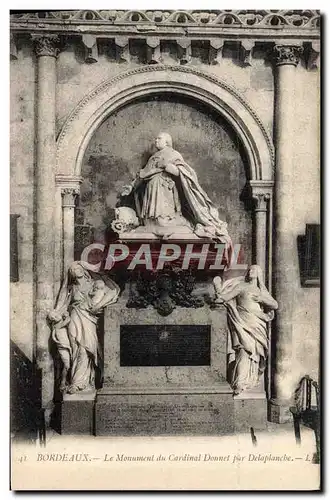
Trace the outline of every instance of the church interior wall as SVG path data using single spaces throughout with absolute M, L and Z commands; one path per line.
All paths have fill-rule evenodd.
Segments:
M 18 222 L 19 281 L 11 284 L 11 320 L 12 338 L 31 360 L 33 353 L 33 304 L 31 300 L 33 288 L 33 253 L 35 134 L 35 102 L 36 88 L 35 59 L 32 53 L 32 45 L 27 41 L 18 52 L 18 59 L 11 64 L 11 213 L 20 214 Z M 294 121 L 296 146 L 294 162 L 296 184 L 292 206 L 295 213 L 294 237 L 304 233 L 306 223 L 319 223 L 319 185 L 320 177 L 318 137 L 316 133 L 319 117 L 318 73 L 298 66 L 296 77 L 296 116 Z M 60 53 L 57 63 L 57 133 L 59 131 L 69 113 L 83 97 L 101 82 L 119 73 L 142 64 L 137 56 L 133 56 L 130 63 L 117 63 L 106 50 L 100 50 L 98 63 L 92 64 L 83 63 L 78 51 L 70 46 Z M 293 386 L 305 371 L 313 376 L 318 376 L 319 336 L 319 290 L 302 288 L 300 282 L 297 248 L 292 248 L 296 256 L 296 277 L 294 301 L 293 342 Z M 206 64 L 193 54 L 192 64 L 219 77 L 236 87 L 253 106 L 268 130 L 272 134 L 274 101 L 273 70 L 263 59 L 253 58 L 251 67 L 242 67 L 224 56 L 223 65 L 211 66 Z M 201 162 L 200 150 L 211 155 L 220 166 L 222 160 L 221 151 L 217 153 L 211 150 L 212 145 L 197 145 L 192 150 L 186 141 L 191 129 L 181 127 L 181 141 L 178 150 L 191 161 L 204 182 L 209 182 L 207 177 L 203 178 L 201 166 L 206 159 Z M 105 145 L 108 125 L 104 123 L 92 140 L 88 149 L 90 155 L 98 153 L 97 168 L 102 164 L 100 146 Z M 239 174 L 235 188 L 238 192 L 243 186 L 244 170 L 238 156 L 232 155 L 232 163 L 237 170 L 229 169 L 232 184 L 236 182 L 231 176 Z M 142 119 L 144 123 L 141 133 L 144 137 L 161 124 L 158 116 L 152 123 L 145 124 L 146 115 L 155 103 L 147 103 Z M 250 221 L 242 211 L 240 237 L 250 233 Z M 225 156 L 230 167 L 231 146 L 228 142 L 225 148 Z M 222 193 L 227 193 L 219 183 L 218 194 L 210 192 L 210 196 L 217 198 Z M 165 63 L 176 63 L 169 50 Z M 118 181 L 114 181 L 114 190 L 121 181 L 117 171 Z M 193 123 L 195 110 L 188 117 Z M 114 191 L 109 194 L 113 205 Z M 85 171 L 92 165 L 85 163 Z M 110 116 L 109 123 L 116 118 Z M 210 182 L 216 178 L 211 175 Z M 175 112 L 171 109 L 169 116 Z
M 35 188 L 34 177 L 35 155 L 35 95 L 36 91 L 35 82 L 36 78 L 35 65 L 32 48 L 29 44 L 24 45 L 18 52 L 18 59 L 12 62 L 10 69 L 10 171 L 10 213 L 20 215 L 17 221 L 18 239 L 18 267 L 19 281 L 10 283 L 11 317 L 11 338 L 28 359 L 32 360 L 34 348 L 33 306 L 33 259 L 34 249 L 33 245 L 34 219 L 34 192 Z

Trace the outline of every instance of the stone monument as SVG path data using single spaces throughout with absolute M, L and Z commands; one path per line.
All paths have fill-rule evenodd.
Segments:
M 230 265 L 231 240 L 226 223 L 220 220 L 217 209 L 199 183 L 195 172 L 173 148 L 171 135 L 161 132 L 155 142 L 157 149 L 132 182 L 121 192 L 111 227 L 118 235 L 118 241 L 135 247 L 142 242 L 142 247 L 153 245 L 153 257 L 164 256 L 161 245 L 189 249 L 188 267 L 170 261 L 153 269 L 131 270 L 127 265 L 126 280 L 121 291 L 105 271 L 96 273 L 93 266 L 84 262 L 73 262 L 61 289 L 56 307 L 48 316 L 53 325 L 53 338 L 62 362 L 62 370 L 59 383 L 61 395 L 61 432 L 89 432 L 101 435 L 226 434 L 251 427 L 260 428 L 266 424 L 266 403 L 261 376 L 265 369 L 268 347 L 267 325 L 273 317 L 277 304 L 266 290 L 259 266 L 251 266 L 245 277 L 232 278 L 224 282 L 218 270 L 212 282 L 212 273 L 189 262 L 194 244 L 221 243 L 224 247 L 224 269 Z M 104 310 L 102 339 L 99 338 L 97 325 Z M 82 416 L 78 424 L 72 417 L 76 410 Z

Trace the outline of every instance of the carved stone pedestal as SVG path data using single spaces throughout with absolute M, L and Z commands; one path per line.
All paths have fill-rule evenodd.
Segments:
M 89 435 L 94 434 L 94 408 L 96 393 L 96 391 L 89 392 L 69 395 L 69 394 L 64 395 L 62 402 L 57 403 L 57 420 L 59 427 L 58 431 L 62 434 L 80 434 Z
M 236 396 L 233 398 L 234 402 L 234 410 L 235 432 L 250 432 L 251 428 L 254 430 L 265 430 L 267 426 L 267 401 L 265 393 L 259 392 L 247 394 L 243 396 Z
M 230 434 L 234 432 L 234 403 L 231 391 L 227 384 L 219 384 L 218 387 L 194 389 L 188 387 L 163 389 L 123 389 L 120 394 L 116 389 L 106 389 L 97 393 L 95 419 L 95 435 L 119 435 L 123 436 L 134 435 L 217 435 Z
M 234 429 L 234 403 L 231 390 L 226 380 L 227 324 L 225 311 L 211 310 L 207 305 L 197 308 L 176 307 L 170 315 L 164 317 L 152 306 L 139 309 L 126 307 L 127 298 L 124 293 L 116 305 L 111 306 L 105 311 L 104 326 L 105 331 L 104 348 L 105 359 L 104 370 L 104 387 L 97 395 L 95 409 L 95 435 L 215 435 L 232 433 Z

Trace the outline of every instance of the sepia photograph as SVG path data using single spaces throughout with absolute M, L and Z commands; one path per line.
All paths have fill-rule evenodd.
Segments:
M 322 450 L 321 417 L 320 266 L 321 245 L 320 208 L 321 186 L 321 11 L 314 10 L 132 10 L 10 10 L 10 32 L 10 490 L 19 491 L 320 491 Z

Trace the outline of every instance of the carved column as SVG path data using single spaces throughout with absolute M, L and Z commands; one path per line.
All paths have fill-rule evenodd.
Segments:
M 35 50 L 37 58 L 37 119 L 36 142 L 36 247 L 35 251 L 36 273 L 36 352 L 37 366 L 41 370 L 42 382 L 42 405 L 45 409 L 53 399 L 53 366 L 49 348 L 50 329 L 47 320 L 47 314 L 53 307 L 54 297 L 53 293 L 54 277 L 54 204 L 55 182 L 55 105 L 56 83 L 56 58 L 58 54 L 57 45 L 59 41 L 57 36 L 34 36 Z
M 62 188 L 62 210 L 63 232 L 63 268 L 65 273 L 74 259 L 74 222 L 75 200 L 77 194 L 78 196 L 78 188 Z
M 297 282 L 297 244 L 293 231 L 294 167 L 293 163 L 294 149 L 294 112 L 296 104 L 294 100 L 295 78 L 295 69 L 298 64 L 302 48 L 298 46 L 276 45 L 274 49 L 275 75 L 275 135 L 276 157 L 275 188 L 275 220 L 276 228 L 274 240 L 275 250 L 274 254 L 275 260 L 274 286 L 276 298 L 279 304 L 279 308 L 276 314 L 276 340 L 275 373 L 272 390 L 272 400 L 270 406 L 270 420 L 280 423 L 290 420 L 289 408 L 292 391 L 290 379 L 292 356 L 293 300 L 295 283 Z
M 266 285 L 269 289 L 271 268 L 270 267 L 271 257 L 271 239 L 270 237 L 272 233 L 271 222 L 272 203 L 273 181 L 268 181 L 257 180 L 253 181 L 250 181 L 250 185 L 252 193 L 252 197 L 255 204 L 255 246 L 254 253 L 255 263 L 259 265 L 262 269 L 265 279 Z

